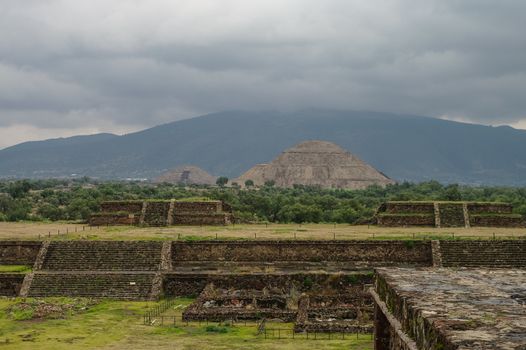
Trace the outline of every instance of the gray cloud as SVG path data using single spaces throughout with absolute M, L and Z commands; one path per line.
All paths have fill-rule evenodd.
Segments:
M 232 0 L 156 0 L 152 1 L 112 0 L 73 1 L 69 0 L 3 0 L 0 10 L 0 137 L 17 129 L 21 137 L 3 138 L 0 147 L 29 138 L 48 137 L 55 129 L 58 136 L 79 132 L 124 132 L 204 113 L 228 109 L 299 109 L 307 107 L 362 109 L 437 116 L 483 123 L 524 125 L 526 118 L 526 42 L 523 15 L 526 11 L 526 2 L 519 0 L 427 0 L 423 1 L 389 0 L 378 2 L 355 0 L 254 0 L 250 1 Z

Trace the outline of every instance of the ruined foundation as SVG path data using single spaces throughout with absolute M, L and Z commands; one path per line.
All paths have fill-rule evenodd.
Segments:
M 390 227 L 397 226 L 426 226 L 439 228 L 444 227 L 526 227 L 526 219 L 520 215 L 512 213 L 512 206 L 507 203 L 475 202 L 386 202 L 378 208 L 376 217 L 378 225 Z
M 226 225 L 233 222 L 233 217 L 231 207 L 221 201 L 201 201 L 197 202 L 179 201 L 149 200 L 151 201 L 111 201 L 101 203 L 101 212 L 91 215 L 89 222 L 91 226 L 124 225 L 160 226 L 177 225 Z
M 402 343 L 392 316 L 385 312 L 395 306 L 386 297 L 390 279 L 376 279 L 376 297 L 368 292 L 373 283 L 374 268 L 391 268 L 400 275 L 399 280 L 419 290 L 418 279 L 412 280 L 411 275 L 432 275 L 445 269 L 426 270 L 434 266 L 502 268 L 503 274 L 511 268 L 526 269 L 526 240 L 504 241 L 224 241 L 78 241 L 0 242 L 1 265 L 32 265 L 32 272 L 25 274 L 0 274 L 0 294 L 10 296 L 16 295 L 40 297 L 55 296 L 71 296 L 133 300 L 156 300 L 161 297 L 193 296 L 198 298 L 184 313 L 185 320 L 257 320 L 264 318 L 295 322 L 295 331 L 336 332 L 371 332 L 376 313 L 376 324 L 391 324 L 379 339 L 394 337 L 390 344 Z M 456 280 L 453 269 L 451 273 L 435 279 L 447 287 Z M 499 284 L 513 286 L 520 269 L 511 274 L 509 283 L 495 275 Z M 384 300 L 386 308 L 373 307 L 374 298 Z M 511 299 L 524 302 L 523 293 L 518 289 Z

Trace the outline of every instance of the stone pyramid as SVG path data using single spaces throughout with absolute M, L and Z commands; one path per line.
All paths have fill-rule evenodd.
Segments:
M 269 164 L 258 164 L 233 181 L 244 187 L 246 180 L 252 180 L 257 187 L 268 181 L 274 181 L 276 187 L 291 187 L 296 184 L 305 185 L 315 185 L 327 188 L 364 189 L 371 185 L 377 185 L 384 186 L 395 182 L 357 157 L 333 143 L 324 141 L 306 141 L 286 150 Z
M 215 185 L 216 181 L 216 178 L 197 166 L 185 165 L 186 166 L 181 166 L 169 171 L 162 174 L 153 181 L 159 183 L 167 182 L 168 183 L 189 185 L 193 184 L 202 185 Z

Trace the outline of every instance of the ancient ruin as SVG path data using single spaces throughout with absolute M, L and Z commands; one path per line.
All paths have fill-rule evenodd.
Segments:
M 463 269 L 458 270 L 421 268 L 417 269 L 397 268 L 379 268 L 377 272 L 374 290 L 370 290 L 375 300 L 375 350 L 459 349 L 526 349 L 526 270 L 508 269 L 479 270 Z
M 479 202 L 451 202 L 437 201 L 433 202 L 397 201 L 391 201 L 383 204 L 378 208 L 376 216 L 378 225 L 383 226 L 415 226 L 448 227 L 526 227 L 526 219 L 519 214 L 513 214 L 513 208 L 511 204 L 505 203 Z
M 363 189 L 373 185 L 384 186 L 395 182 L 357 157 L 333 143 L 324 141 L 306 141 L 288 149 L 270 163 L 257 165 L 233 181 L 242 186 L 250 179 L 256 186 L 261 186 L 268 182 L 273 182 L 276 187 L 292 187 L 296 185 L 321 186 L 323 188 Z
M 446 345 L 462 340 L 458 345 L 487 341 L 491 344 L 524 344 L 525 339 L 523 310 L 526 260 L 526 240 L 442 241 L 194 241 L 81 241 L 10 241 L 0 242 L 0 258 L 3 265 L 32 265 L 32 270 L 25 274 L 0 273 L 0 294 L 10 296 L 77 296 L 131 300 L 155 300 L 161 297 L 197 296 L 196 300 L 182 315 L 187 320 L 257 320 L 265 318 L 293 322 L 296 332 L 371 332 L 375 318 L 374 306 L 376 302 L 376 340 L 378 349 L 421 349 L 434 348 L 425 346 L 411 347 L 418 339 L 410 337 L 415 334 L 424 334 L 426 341 L 435 341 L 437 331 L 448 330 L 444 338 L 438 338 L 444 345 L 443 349 L 463 348 Z M 371 293 L 375 268 L 378 272 L 375 292 Z M 422 330 L 414 334 L 407 327 L 413 323 Z M 511 304 L 515 305 L 515 320 L 510 316 Z M 489 332 L 487 338 L 481 337 L 481 329 Z M 463 317 L 463 310 L 469 310 L 470 318 Z M 447 334 L 456 335 L 450 341 Z M 474 272 L 464 267 L 479 269 Z
M 89 222 L 91 226 L 110 225 L 129 225 L 152 226 L 187 225 L 225 225 L 233 222 L 233 216 L 231 207 L 222 201 L 207 200 L 205 201 L 146 200 L 142 201 L 110 201 L 101 203 L 101 212 L 91 215 Z
M 158 177 L 153 180 L 153 182 L 158 183 L 169 183 L 183 185 L 216 185 L 216 178 L 197 166 L 185 165 L 186 166 L 181 166 L 166 172 L 162 174 Z

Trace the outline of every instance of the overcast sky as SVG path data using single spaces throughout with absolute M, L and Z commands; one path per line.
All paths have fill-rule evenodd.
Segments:
M 312 107 L 382 111 L 432 116 L 493 125 L 508 124 L 526 130 L 526 0 L 187 0 L 0 0 L 0 148 L 23 141 L 97 132 L 124 133 L 163 123 L 217 111 L 237 109 L 257 110 L 262 109 L 292 110 Z

